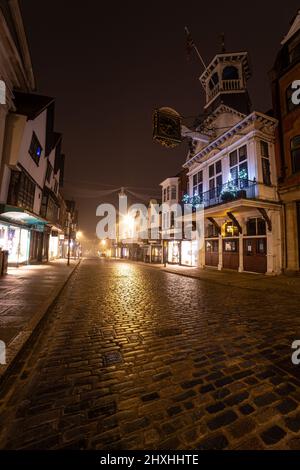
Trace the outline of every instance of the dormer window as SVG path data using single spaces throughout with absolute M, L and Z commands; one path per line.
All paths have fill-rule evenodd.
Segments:
M 237 68 L 233 66 L 227 66 L 223 69 L 222 80 L 238 80 L 239 78 L 239 72 Z

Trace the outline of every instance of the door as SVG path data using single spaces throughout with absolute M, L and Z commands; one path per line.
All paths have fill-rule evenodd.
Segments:
M 244 239 L 244 253 L 243 257 L 244 265 L 244 270 L 247 271 L 261 273 L 266 273 L 267 269 L 267 240 L 265 236 L 261 238 L 248 238 Z
M 223 268 L 228 269 L 238 270 L 239 266 L 239 239 L 226 239 L 224 240 L 223 241 Z
M 205 245 L 205 264 L 206 266 L 210 266 L 217 267 L 219 262 L 219 240 L 206 240 Z

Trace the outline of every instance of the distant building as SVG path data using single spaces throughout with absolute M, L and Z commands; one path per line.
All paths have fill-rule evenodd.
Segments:
M 188 179 L 186 195 L 179 194 L 179 178 L 168 178 L 161 184 L 162 188 L 163 202 L 171 205 L 175 202 L 183 202 L 192 204 L 194 208 L 203 204 L 204 210 L 205 240 L 202 246 L 192 235 L 191 240 L 176 240 L 168 242 L 167 262 L 175 264 L 195 265 L 226 269 L 273 274 L 279 274 L 282 268 L 281 235 L 281 205 L 277 191 L 277 171 L 275 159 L 275 130 L 278 122 L 274 117 L 258 112 L 251 112 L 251 104 L 247 88 L 247 82 L 251 75 L 247 52 L 224 52 L 215 56 L 199 79 L 205 91 L 206 101 L 203 112 L 196 121 L 194 125 L 195 134 L 207 136 L 207 140 L 190 138 L 190 148 L 184 167 Z M 174 220 L 163 221 L 162 237 L 165 238 L 164 227 L 173 226 Z M 166 216 L 172 218 L 172 213 Z
M 284 270 L 292 272 L 299 271 L 300 267 L 300 105 L 294 104 L 292 100 L 293 89 L 292 85 L 295 80 L 300 80 L 300 10 L 292 22 L 290 29 L 282 42 L 282 46 L 278 54 L 270 75 L 271 79 L 274 114 L 279 122 L 276 132 L 276 158 L 280 199 L 283 201 L 283 264 Z

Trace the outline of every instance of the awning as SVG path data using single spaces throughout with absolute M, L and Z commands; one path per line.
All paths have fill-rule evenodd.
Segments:
M 24 226 L 27 226 L 31 228 L 35 228 L 39 229 L 43 228 L 47 225 L 49 225 L 49 222 L 39 217 L 34 214 L 19 207 L 6 205 L 0 205 L 0 217 L 3 221 L 13 223 Z

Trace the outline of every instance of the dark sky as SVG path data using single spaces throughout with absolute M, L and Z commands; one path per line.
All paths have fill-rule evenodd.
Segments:
M 20 0 L 39 92 L 56 98 L 56 130 L 64 133 L 64 151 L 67 157 L 65 173 L 67 195 L 78 200 L 81 228 L 86 234 L 95 232 L 96 221 L 95 206 L 104 201 L 103 196 L 93 200 L 94 190 L 124 186 L 155 189 L 143 189 L 144 194 L 153 194 L 162 180 L 177 173 L 186 156 L 186 148 L 184 144 L 175 150 L 167 150 L 152 142 L 152 112 L 157 107 L 169 105 L 185 116 L 193 116 L 201 112 L 203 94 L 198 78 L 202 71 L 200 62 L 195 58 L 190 62 L 186 60 L 184 26 L 188 24 L 194 40 L 207 63 L 220 51 L 220 33 L 225 33 L 227 51 L 247 50 L 250 54 L 254 78 L 249 81 L 249 89 L 255 110 L 265 111 L 271 107 L 267 73 L 271 67 L 283 36 L 287 32 L 291 18 L 295 15 L 299 6 L 299 0 L 277 1 L 218 1 L 208 2 L 191 0 L 187 2 L 161 1 L 126 1 Z M 133 189 L 140 194 L 141 189 Z

